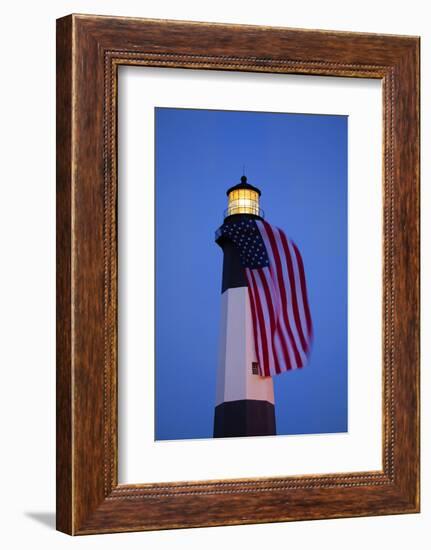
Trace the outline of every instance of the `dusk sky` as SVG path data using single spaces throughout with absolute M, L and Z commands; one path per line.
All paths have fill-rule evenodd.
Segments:
M 226 189 L 239 182 L 244 166 L 248 181 L 262 190 L 261 204 L 268 222 L 281 228 L 299 246 L 304 262 L 315 339 L 309 362 L 303 369 L 284 373 L 274 378 L 277 435 L 343 432 L 347 430 L 347 141 L 348 116 L 340 116 L 242 112 L 157 108 L 156 114 L 156 439 L 212 438 L 215 401 L 221 297 L 222 251 L 214 242 L 214 231 L 223 223 L 223 212 L 227 206 Z

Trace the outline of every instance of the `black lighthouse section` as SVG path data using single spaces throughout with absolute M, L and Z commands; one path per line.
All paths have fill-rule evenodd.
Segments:
M 274 405 L 266 401 L 245 399 L 243 400 L 225 402 L 215 407 L 214 432 L 214 438 L 231 437 L 276 435 L 275 414 Z
M 222 294 L 226 290 L 230 288 L 247 287 L 247 281 L 244 268 L 241 263 L 239 255 L 235 246 L 230 239 L 223 238 L 223 242 L 219 243 L 223 250 L 223 264 L 222 287 Z
M 276 435 L 275 411 L 274 404 L 262 400 L 242 399 L 242 400 L 223 402 L 215 407 L 214 428 L 214 438 L 253 436 Z M 230 239 L 221 235 L 216 241 L 223 250 L 223 262 L 222 293 L 231 288 L 247 287 L 247 281 L 244 268 L 241 263 L 238 250 Z M 250 214 L 236 214 L 225 219 L 225 223 L 247 219 L 262 219 L 257 216 Z M 237 368 L 243 368 L 239 364 Z

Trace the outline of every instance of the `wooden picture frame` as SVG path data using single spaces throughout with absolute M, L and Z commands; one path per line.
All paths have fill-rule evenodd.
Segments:
M 419 38 L 415 37 L 218 24 L 75 15 L 57 20 L 57 529 L 69 534 L 82 534 L 405 513 L 419 512 Z M 199 482 L 118 485 L 117 471 L 117 253 L 116 212 L 117 184 L 117 67 L 122 64 L 148 66 L 382 79 L 383 87 L 383 170 L 383 338 L 383 469 L 379 471 Z

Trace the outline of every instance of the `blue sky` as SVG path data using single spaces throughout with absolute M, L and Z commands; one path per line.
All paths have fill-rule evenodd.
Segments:
M 226 190 L 239 181 L 244 166 L 249 182 L 262 190 L 261 205 L 269 222 L 283 229 L 298 246 L 303 257 L 314 329 L 314 343 L 309 363 L 304 369 L 285 373 L 274 378 L 277 432 L 281 435 L 340 432 L 347 431 L 347 142 L 348 120 L 346 116 L 314 115 L 156 108 L 156 438 L 158 439 L 212 438 L 219 331 L 222 251 L 214 242 L 214 232 L 223 223 L 223 212 L 227 205 Z

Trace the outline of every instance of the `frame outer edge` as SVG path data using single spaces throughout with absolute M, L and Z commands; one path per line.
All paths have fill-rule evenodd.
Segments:
M 73 132 L 72 123 L 73 84 L 72 79 L 72 47 L 73 19 L 71 15 L 57 20 L 56 25 L 56 148 L 56 266 L 56 529 L 71 535 L 74 531 L 73 518 L 73 437 L 72 433 L 73 423 L 73 404 L 72 393 L 73 389 L 72 342 L 72 162 Z
M 396 180 L 395 184 L 397 199 L 395 203 L 395 295 L 395 329 L 398 334 L 394 346 L 394 353 L 398 355 L 397 362 L 398 369 L 395 384 L 397 395 L 395 402 L 395 415 L 399 450 L 396 454 L 398 477 L 397 482 L 412 512 L 419 512 L 420 508 L 420 376 L 420 211 L 420 175 L 419 170 L 420 158 L 420 118 L 419 114 L 420 84 L 419 70 L 420 58 L 420 41 L 418 37 L 407 54 L 401 60 L 397 67 L 395 115 L 395 148 Z

